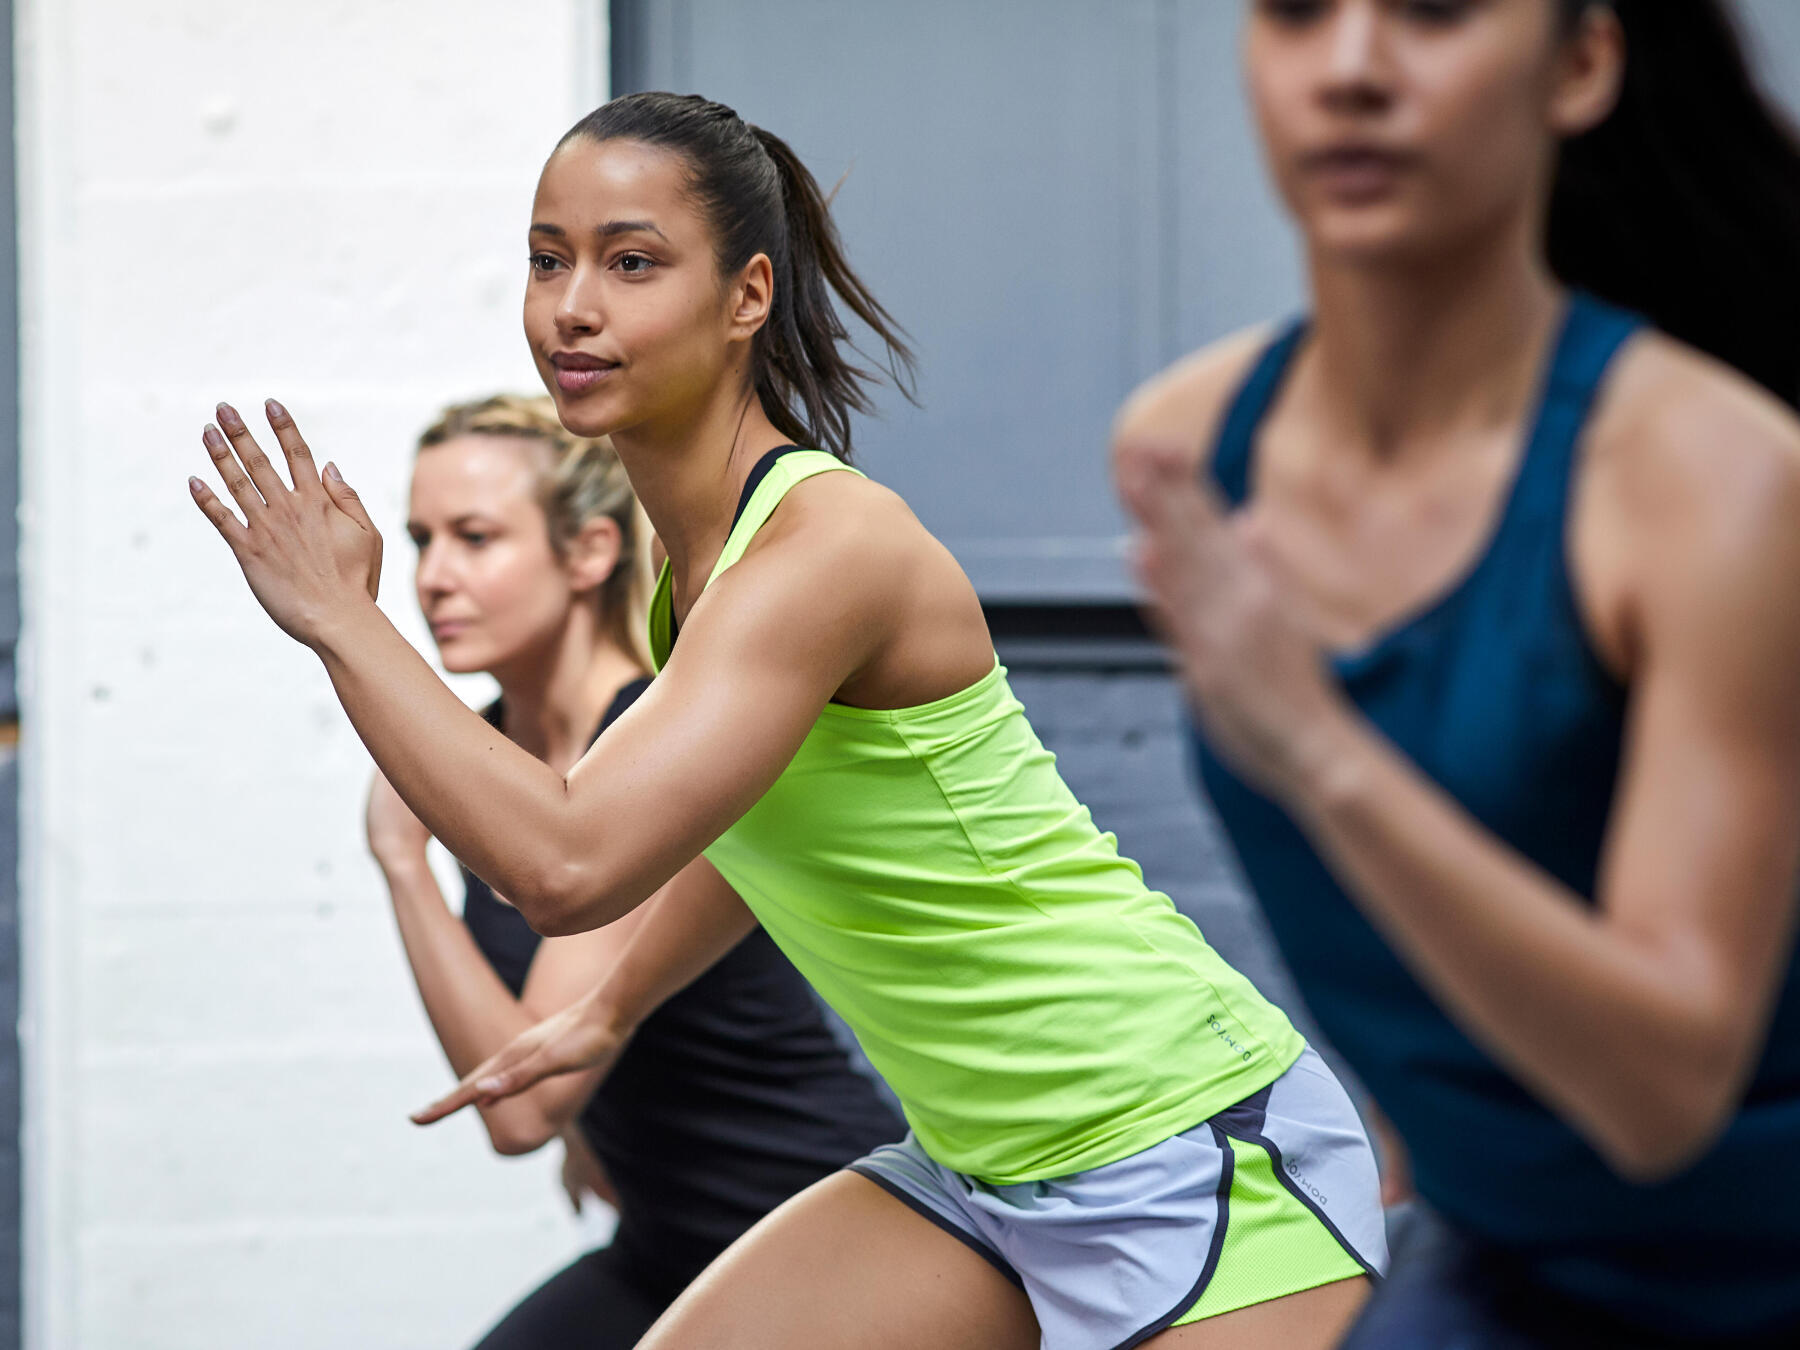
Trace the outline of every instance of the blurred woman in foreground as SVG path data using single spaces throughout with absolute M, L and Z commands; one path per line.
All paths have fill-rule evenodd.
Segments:
M 1195 709 L 1198 768 L 1312 1009 L 1406 1140 L 1417 1188 L 1453 1231 L 1428 1258 L 1398 1269 L 1347 1343 L 1372 1348 L 1800 1343 L 1800 1000 L 1791 956 L 1800 836 L 1800 429 L 1787 406 L 1800 394 L 1800 153 L 1755 91 L 1724 11 L 1707 2 L 1265 0 L 1250 7 L 1247 77 L 1271 170 L 1304 239 L 1312 292 L 1307 319 L 1202 350 L 1143 389 L 1119 419 L 1115 464 L 1122 493 L 1141 524 L 1142 570 Z

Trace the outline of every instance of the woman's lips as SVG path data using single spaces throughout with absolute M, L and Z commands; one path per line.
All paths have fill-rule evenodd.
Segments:
M 430 628 L 434 639 L 439 642 L 450 640 L 460 635 L 472 626 L 471 621 L 461 620 L 446 620 L 431 623 Z
M 618 368 L 618 363 L 605 361 L 585 353 L 556 353 L 550 358 L 558 388 L 566 393 L 580 393 L 599 383 Z
M 579 393 L 589 389 L 606 378 L 617 367 L 585 368 L 567 368 L 557 367 L 555 377 L 558 388 L 567 393 Z
M 1303 161 L 1303 168 L 1332 198 L 1349 203 L 1366 202 L 1385 196 L 1394 189 L 1401 175 L 1414 165 L 1414 157 L 1392 151 L 1368 147 L 1340 147 L 1308 154 Z

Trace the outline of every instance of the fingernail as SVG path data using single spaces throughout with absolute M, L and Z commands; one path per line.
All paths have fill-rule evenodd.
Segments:
M 227 447 L 225 439 L 216 426 L 208 422 L 203 432 L 203 439 L 208 448 L 219 451 L 224 451 Z
M 288 414 L 284 408 L 275 398 L 265 399 L 265 412 L 270 419 L 288 419 Z
M 478 1090 L 484 1093 L 492 1093 L 497 1092 L 502 1088 L 504 1080 L 499 1077 L 490 1077 L 478 1081 L 475 1085 Z
M 223 426 L 236 430 L 242 428 L 244 424 L 241 417 L 235 409 L 227 403 L 222 402 L 217 405 L 217 414 L 220 422 Z
M 334 461 L 328 461 L 324 469 L 325 475 L 334 481 L 340 483 L 344 481 Z
M 198 496 L 205 490 L 205 485 L 198 477 L 190 476 L 188 483 L 190 491 L 193 495 Z

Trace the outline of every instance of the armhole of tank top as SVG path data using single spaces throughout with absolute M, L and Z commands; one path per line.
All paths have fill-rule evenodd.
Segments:
M 670 562 L 665 558 L 653 587 L 646 614 L 647 646 L 652 662 L 652 675 L 659 674 L 666 663 L 673 646 L 672 574 Z
M 709 587 L 747 552 L 756 535 L 778 508 L 792 489 L 808 479 L 839 471 L 846 471 L 862 476 L 861 472 L 828 452 L 798 449 L 799 453 L 821 458 L 811 459 L 797 470 L 788 465 L 778 493 L 765 505 L 751 510 L 756 491 L 746 496 L 727 546 L 707 583 Z M 764 483 L 785 468 L 780 463 L 772 463 L 764 477 Z M 834 697 L 829 706 L 841 706 Z M 670 623 L 674 622 L 671 602 Z M 761 490 L 763 483 L 758 482 L 757 491 Z M 739 529 L 745 529 L 740 540 Z
M 1588 457 L 1587 440 L 1597 408 L 1624 352 L 1649 325 L 1642 317 L 1578 291 L 1570 295 L 1571 317 L 1589 327 L 1588 346 L 1572 379 L 1564 372 L 1564 384 L 1555 394 L 1578 404 L 1576 422 L 1554 463 L 1546 466 L 1547 476 L 1555 480 L 1545 488 L 1559 493 L 1558 545 L 1555 551 L 1556 591 L 1593 681 L 1621 706 L 1629 696 L 1628 685 L 1606 664 L 1596 638 L 1597 628 L 1580 591 L 1574 558 L 1579 478 Z

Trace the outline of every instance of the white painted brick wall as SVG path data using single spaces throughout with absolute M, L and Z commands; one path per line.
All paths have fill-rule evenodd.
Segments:
M 18 6 L 24 363 L 26 1161 L 28 1343 L 49 1350 L 456 1346 L 579 1246 L 545 1156 L 514 1163 L 493 1158 L 474 1119 L 419 1132 L 404 1117 L 448 1078 L 409 984 L 382 890 L 360 844 L 360 799 L 369 769 L 315 662 L 264 620 L 183 487 L 203 461 L 196 432 L 221 396 L 249 410 L 274 393 L 295 411 L 321 455 L 335 457 L 389 530 L 388 606 L 417 640 L 400 506 L 412 435 L 443 400 L 535 384 L 517 319 L 530 185 L 554 138 L 601 94 L 605 5 L 597 0 L 26 0 Z

